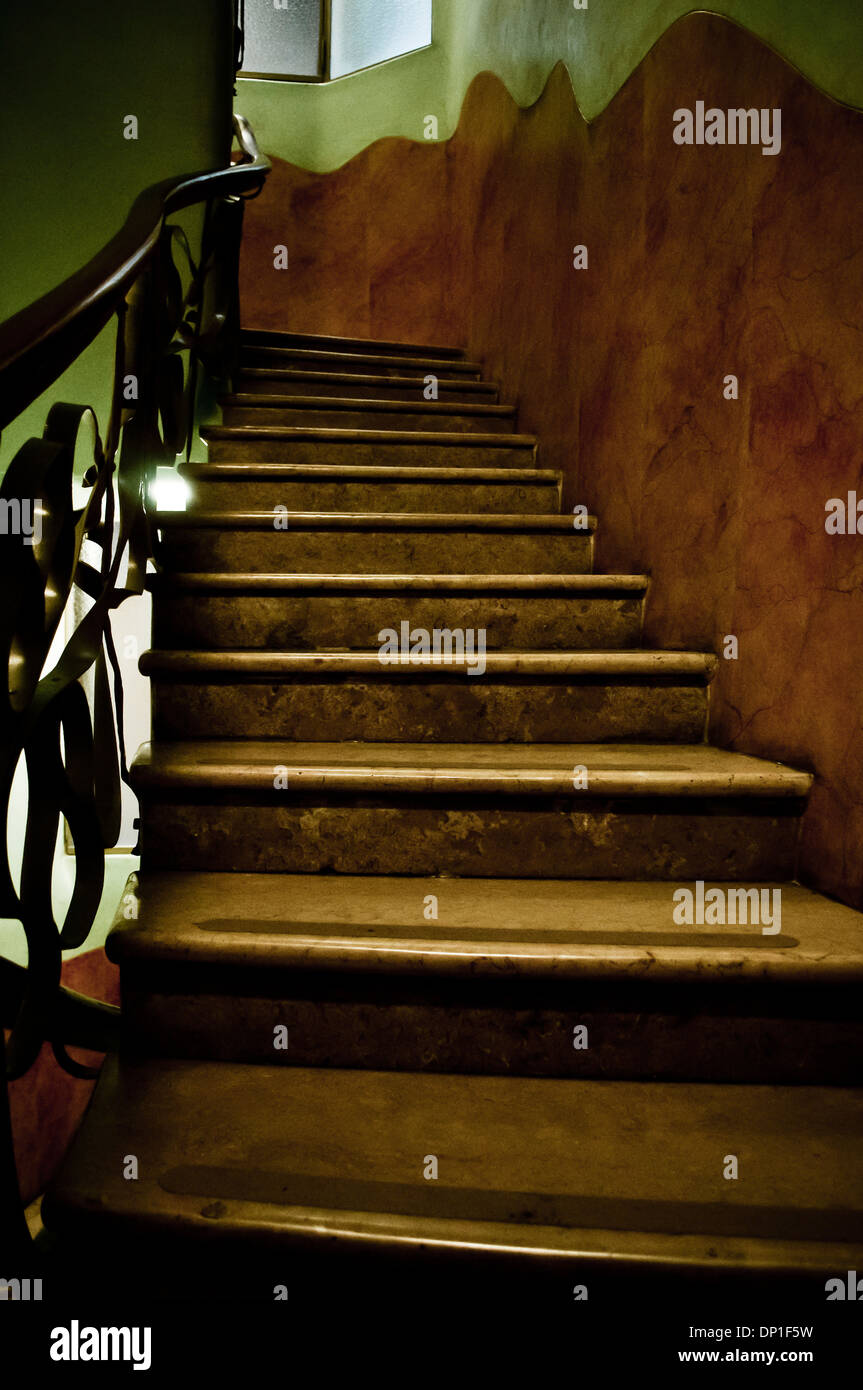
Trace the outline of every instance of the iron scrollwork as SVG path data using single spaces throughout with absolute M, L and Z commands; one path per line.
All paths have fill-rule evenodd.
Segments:
M 59 403 L 50 408 L 41 438 L 28 440 L 12 459 L 0 486 L 0 640 L 9 672 L 8 692 L 0 705 L 0 801 L 8 816 L 13 780 L 23 758 L 29 787 L 20 878 L 16 885 L 7 842 L 0 853 L 0 916 L 21 920 L 29 952 L 26 972 L 0 958 L 0 1021 L 11 1029 L 5 1049 L 0 1031 L 0 1057 L 7 1080 L 24 1076 L 47 1040 L 62 1068 L 81 1078 L 95 1074 L 67 1053 L 69 1036 L 95 1036 L 108 1044 L 116 1035 L 118 1010 L 61 989 L 62 953 L 85 944 L 102 897 L 105 853 L 120 836 L 122 783 L 128 776 L 122 735 L 123 683 L 111 631 L 111 615 L 128 597 L 142 593 L 148 563 L 157 559 L 149 500 L 156 469 L 190 455 L 200 400 L 209 400 L 232 381 L 239 343 L 238 268 L 244 197 L 259 192 L 269 165 L 259 157 L 247 124 L 237 117 L 235 125 L 250 171 L 228 191 L 212 193 L 207 176 L 196 176 L 173 192 L 176 207 L 206 200 L 199 260 L 195 261 L 182 230 L 163 216 L 131 284 L 122 285 L 111 308 L 117 324 L 112 403 L 104 441 L 92 407 Z M 74 848 L 74 886 L 62 921 L 56 921 L 52 900 L 52 870 L 58 834 L 64 826 Z M 0 1087 L 0 1212 L 9 1210 L 15 1180 L 6 1087 Z M 70 635 L 63 630 L 71 602 L 87 608 Z M 94 337 L 92 297 L 79 312 L 88 318 L 86 344 Z M 20 352 L 6 375 L 20 382 Z M 223 170 L 210 180 L 228 182 Z

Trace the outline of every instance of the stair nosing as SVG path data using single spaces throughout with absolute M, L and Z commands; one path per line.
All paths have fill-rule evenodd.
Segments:
M 252 425 L 224 426 L 208 426 L 200 431 L 204 440 L 227 440 L 239 442 L 243 440 L 270 441 L 372 444 L 377 445 L 407 445 L 417 447 L 452 447 L 500 449 L 535 450 L 538 440 L 534 435 L 508 434 L 488 434 L 463 432 L 343 429 L 311 426 L 264 426 Z
M 306 334 L 283 332 L 278 330 L 245 328 L 241 330 L 240 339 L 243 346 L 265 346 L 299 348 L 308 347 L 314 350 L 320 345 L 322 350 L 334 350 L 336 344 L 341 344 L 346 351 L 356 351 L 368 356 L 367 349 L 379 348 L 399 353 L 419 355 L 424 353 L 462 360 L 466 352 L 465 348 L 424 343 L 416 344 L 395 340 L 365 339 L 351 336 Z M 278 339 L 282 341 L 269 343 L 269 339 Z
M 497 532 L 522 534 L 561 534 L 583 539 L 593 534 L 597 527 L 597 519 L 593 515 L 587 518 L 587 527 L 574 527 L 572 518 L 561 514 L 505 513 L 315 512 L 290 510 L 278 514 L 279 520 L 288 524 L 280 529 L 290 531 L 423 531 L 468 533 Z M 183 512 L 159 513 L 159 527 L 181 529 L 274 530 L 274 510 L 242 511 L 200 510 L 196 508 Z
M 298 477 L 319 478 L 327 476 L 352 480 L 408 481 L 537 485 L 560 484 L 563 474 L 557 470 L 533 468 L 449 467 L 438 465 L 316 464 L 273 461 L 220 461 L 184 464 L 179 470 L 180 475 L 194 479 L 216 481 L 223 479 L 289 479 Z
M 442 359 L 380 354 L 343 353 L 312 348 L 298 348 L 251 343 L 241 345 L 240 371 L 250 364 L 248 360 L 249 352 L 266 354 L 276 360 L 291 361 L 314 359 L 331 365 L 352 363 L 377 366 L 384 368 L 407 366 L 426 370 L 441 379 L 447 369 L 457 375 L 463 374 L 478 375 L 482 372 L 482 363 L 462 359 Z
M 204 677 L 213 674 L 252 673 L 262 679 L 303 672 L 323 676 L 339 673 L 374 675 L 387 679 L 403 674 L 461 675 L 472 667 L 468 659 L 455 660 L 445 665 L 431 656 L 419 657 L 398 664 L 381 662 L 379 651 L 265 651 L 244 649 L 210 650 L 184 650 L 153 648 L 141 655 L 140 668 L 145 674 L 196 673 Z M 589 678 L 600 677 L 647 680 L 668 675 L 697 684 L 708 684 L 713 678 L 719 663 L 715 654 L 688 652 L 674 653 L 627 651 L 616 652 L 540 651 L 485 653 L 485 670 L 488 675 Z
M 499 979 L 502 973 L 535 982 L 637 982 L 646 989 L 677 984 L 705 983 L 707 962 L 716 968 L 714 978 L 735 986 L 769 985 L 770 989 L 813 984 L 831 986 L 863 984 L 863 956 L 840 956 L 827 960 L 817 955 L 796 955 L 795 948 L 726 946 L 656 945 L 645 931 L 644 942 L 627 947 L 602 945 L 564 948 L 559 942 L 545 951 L 527 938 L 502 944 L 466 942 L 454 927 L 451 935 L 428 940 L 419 936 L 358 938 L 340 933 L 335 923 L 329 936 L 303 931 L 301 922 L 292 933 L 242 930 L 213 933 L 220 941 L 201 942 L 190 933 L 175 939 L 138 929 L 122 921 L 109 937 L 108 957 L 115 965 L 132 961 L 161 962 L 194 968 L 197 964 L 253 969 L 427 978 Z M 635 975 L 634 966 L 649 964 L 650 969 Z
M 402 377 L 373 375 L 368 373 L 334 372 L 317 372 L 300 368 L 243 366 L 237 374 L 240 380 L 246 377 L 271 377 L 281 380 L 304 381 L 333 384 L 386 386 L 393 389 L 410 387 L 422 390 L 425 385 L 425 378 L 421 376 L 408 376 Z M 494 394 L 500 391 L 499 382 L 489 379 L 473 380 L 445 379 L 438 377 L 438 389 Z
M 285 740 L 224 739 L 142 744 L 132 766 L 132 781 L 138 793 L 205 790 L 273 794 L 273 766 L 283 769 L 293 793 L 451 796 L 560 797 L 582 802 L 610 799 L 766 799 L 798 802 L 807 796 L 814 780 L 810 774 L 765 759 L 743 758 L 754 766 L 736 771 L 648 767 L 657 746 L 584 744 L 489 746 L 489 757 L 497 759 L 498 767 L 477 765 L 478 745 L 352 744 L 295 744 Z M 604 770 L 596 761 L 596 752 L 609 746 L 622 760 L 633 747 L 641 761 L 638 765 Z M 573 765 L 591 766 L 587 787 L 573 787 Z M 555 767 L 537 766 L 536 749 L 553 748 Z M 674 745 L 671 750 L 680 759 L 701 746 Z M 398 766 L 395 753 L 407 750 L 411 765 Z M 518 765 L 505 765 L 517 746 L 522 760 Z M 242 750 L 246 758 L 233 761 L 224 754 Z M 421 756 L 433 752 L 438 762 L 433 766 Z M 351 761 L 349 753 L 362 755 L 364 762 Z
M 808 942 L 797 924 L 798 915 L 810 915 L 807 899 L 847 920 L 860 914 L 796 883 L 759 882 L 744 886 L 783 892 L 785 926 L 801 938 L 791 945 L 778 945 L 773 937 L 752 932 L 751 944 L 699 940 L 696 929 L 679 930 L 680 943 L 657 942 L 657 926 L 609 931 L 619 939 L 593 942 L 555 940 L 525 930 L 523 936 L 495 939 L 491 928 L 485 937 L 470 939 L 470 922 L 451 923 L 429 936 L 422 924 L 360 918 L 351 918 L 354 900 L 343 919 L 292 918 L 287 906 L 282 917 L 255 917 L 260 904 L 249 901 L 242 879 L 257 878 L 214 871 L 204 874 L 221 903 L 239 892 L 247 916 L 221 918 L 217 927 L 186 917 L 187 908 L 171 902 L 171 886 L 189 878 L 189 873 L 168 870 L 147 874 L 141 886 L 133 873 L 125 888 L 141 902 L 137 916 L 127 917 L 125 894 L 106 942 L 107 957 L 115 963 L 126 960 L 165 961 L 192 968 L 197 964 L 390 974 L 486 977 L 500 980 L 502 969 L 530 979 L 626 980 L 648 989 L 658 984 L 704 982 L 709 969 L 723 989 L 767 984 L 770 988 L 801 984 L 848 985 L 863 981 L 863 942 L 854 951 L 848 942 L 826 951 L 824 943 Z M 441 891 L 441 880 L 428 878 L 384 881 L 389 890 L 394 883 L 405 892 L 404 918 L 408 916 L 408 900 Z M 606 880 L 542 881 L 562 889 L 570 900 L 610 888 Z M 283 884 L 276 874 L 271 888 L 281 904 L 290 902 L 290 887 L 307 886 L 315 876 L 293 876 Z M 671 906 L 675 890 L 693 885 L 675 880 L 650 887 Z M 638 880 L 612 883 L 610 891 L 630 903 Z M 523 880 L 496 880 L 493 887 L 500 894 Z M 353 892 L 350 877 L 342 887 L 346 900 Z M 604 921 L 609 905 L 591 909 Z M 652 904 L 643 911 L 646 923 L 654 912 Z M 704 888 L 728 887 L 709 881 Z M 346 928 L 366 928 L 368 936 Z
M 462 415 L 467 417 L 512 418 L 518 413 L 515 406 L 496 403 L 455 403 L 436 401 L 403 401 L 375 398 L 324 396 L 283 395 L 259 393 L 235 393 L 221 398 L 218 405 L 228 408 L 250 408 L 289 410 L 345 411 L 346 413 L 423 414 L 433 419 L 436 415 Z M 504 435 L 503 438 L 517 437 Z
M 218 589 L 229 591 L 282 590 L 293 592 L 342 592 L 360 590 L 371 592 L 429 592 L 541 594 L 546 595 L 550 592 L 610 595 L 621 594 L 645 594 L 649 583 L 648 577 L 639 575 L 553 574 L 459 574 L 377 573 L 373 574 L 337 573 L 290 573 L 164 571 L 148 576 L 149 586 L 162 591 L 196 591 Z

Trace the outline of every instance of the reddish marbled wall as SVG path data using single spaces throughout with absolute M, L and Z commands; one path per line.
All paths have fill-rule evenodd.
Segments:
M 246 326 L 460 344 L 482 359 L 520 409 L 520 427 L 540 434 L 544 463 L 565 470 L 568 503 L 586 501 L 600 518 L 600 568 L 647 571 L 652 577 L 646 636 L 657 646 L 721 649 L 725 633 L 739 638 L 739 660 L 722 662 L 712 701 L 711 738 L 721 744 L 813 769 L 818 776 L 802 832 L 801 878 L 863 908 L 863 538 L 825 534 L 825 502 L 863 488 L 863 114 L 836 105 L 746 31 L 716 16 L 695 13 L 669 29 L 603 114 L 588 127 L 579 114 L 565 68 L 557 67 L 536 106 L 521 111 L 492 74 L 479 75 L 468 92 L 458 132 L 443 145 L 384 139 L 332 174 L 312 175 L 277 161 L 265 195 L 249 206 L 242 275 Z M 783 143 L 775 158 L 752 146 L 678 146 L 672 140 L 673 112 L 702 100 L 718 108 L 781 108 Z M 272 247 L 289 245 L 290 270 L 274 271 Z M 589 269 L 573 270 L 572 247 L 588 245 Z M 724 400 L 723 378 L 738 375 L 740 399 Z
M 16 1161 L 22 1198 L 26 1204 L 43 1192 L 60 1165 L 89 1100 L 94 1083 L 72 1077 L 59 1067 L 49 1045 L 45 1043 L 36 1062 L 26 1075 L 8 1086 Z M 111 1004 L 119 1004 L 119 971 L 100 949 L 77 956 L 63 963 L 62 982 L 69 988 Z M 70 1054 L 86 1065 L 92 1066 L 101 1064 L 101 1055 L 71 1047 Z

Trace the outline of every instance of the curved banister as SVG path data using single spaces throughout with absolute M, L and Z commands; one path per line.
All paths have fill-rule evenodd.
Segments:
M 229 387 L 240 356 L 239 260 L 245 199 L 259 192 L 270 169 L 247 122 L 237 115 L 233 126 L 240 153 L 229 166 L 158 182 L 140 193 L 118 233 L 77 273 L 0 325 L 0 430 L 49 389 L 114 316 L 116 332 L 110 406 L 103 439 L 92 406 L 70 402 L 51 404 L 41 436 L 23 442 L 0 479 L 0 647 L 10 678 L 0 703 L 0 802 L 7 820 L 13 783 L 20 762 L 27 763 L 28 791 L 20 874 L 13 873 L 7 844 L 0 856 L 0 915 L 20 921 L 28 947 L 26 970 L 0 958 L 0 1228 L 12 1232 L 21 1250 L 29 1239 L 20 1209 L 6 1081 L 26 1074 L 47 1042 L 60 1066 L 75 1077 L 92 1077 L 96 1071 L 67 1053 L 67 1045 L 103 1050 L 116 1044 L 118 1010 L 70 991 L 61 984 L 62 954 L 85 944 L 96 918 L 104 883 L 104 854 L 121 835 L 121 785 L 128 775 L 122 741 L 123 680 L 111 629 L 111 615 L 130 596 L 142 592 L 147 564 L 157 558 L 149 498 L 157 467 L 174 464 L 185 442 L 188 453 L 197 417 L 199 372 L 204 400 Z M 51 891 L 54 849 L 63 823 L 74 847 L 74 890 L 59 921 Z M 197 262 L 171 215 L 195 204 L 205 207 Z M 89 607 L 70 633 L 62 625 L 74 590 L 89 597 Z M 55 636 L 65 642 L 58 660 L 48 669 Z M 89 450 L 93 461 L 81 474 L 79 455 Z M 91 699 L 81 681 L 86 672 L 92 680 Z
M 97 1071 L 68 1054 L 68 1045 L 103 1051 L 117 1045 L 119 1010 L 61 985 L 62 952 L 84 945 L 95 920 L 104 884 L 104 851 L 117 843 L 121 824 L 121 785 L 127 774 L 122 737 L 124 691 L 109 618 L 122 602 L 142 590 L 144 570 L 155 557 L 148 492 L 159 463 L 175 463 L 185 435 L 188 449 L 197 415 L 199 369 L 210 389 L 228 384 L 239 358 L 240 322 L 238 271 L 245 197 L 259 193 L 270 168 L 243 116 L 233 116 L 233 130 L 240 156 L 224 167 L 160 181 L 139 194 L 120 230 L 90 261 L 60 284 L 0 325 L 0 431 L 49 389 L 114 317 L 116 330 L 110 409 L 104 442 L 91 406 L 68 403 L 51 405 L 41 437 L 27 439 L 2 473 L 0 496 L 7 522 L 0 529 L 0 647 L 8 668 L 9 688 L 0 702 L 0 802 L 7 820 L 13 781 L 19 763 L 26 762 L 29 793 L 19 880 L 11 872 L 8 844 L 0 856 L 0 915 L 20 921 L 27 943 L 26 969 L 0 958 L 0 1225 L 6 1250 L 27 1266 L 30 1237 L 21 1206 L 6 1081 L 26 1074 L 47 1042 L 60 1066 L 73 1076 L 91 1078 Z M 74 886 L 62 921 L 57 921 L 51 890 L 54 847 L 63 822 L 74 845 Z M 92 600 L 53 668 L 46 672 L 50 650 L 75 589 Z M 197 265 L 182 232 L 168 217 L 197 203 L 205 207 Z M 73 493 L 77 439 L 86 421 L 93 461 L 83 476 L 83 498 Z M 26 507 L 39 519 L 38 531 L 7 524 Z M 243 3 L 234 0 L 236 56 L 242 47 Z M 186 289 L 173 257 L 178 248 L 192 273 Z M 93 679 L 92 703 L 80 682 L 85 671 Z
M 165 217 L 200 202 L 258 191 L 271 167 L 269 162 L 258 150 L 251 127 L 242 116 L 234 116 L 234 132 L 244 154 L 243 160 L 219 170 L 201 172 L 155 183 L 138 195 L 122 228 L 85 266 L 0 326 L 0 430 L 43 393 L 88 346 L 108 322 L 157 246 Z

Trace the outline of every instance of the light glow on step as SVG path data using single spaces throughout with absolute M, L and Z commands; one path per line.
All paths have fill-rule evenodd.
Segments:
M 151 503 L 158 512 L 174 512 L 187 510 L 190 493 L 188 482 L 177 473 L 175 467 L 161 466 L 156 469 L 156 476 L 150 487 L 149 493 Z

